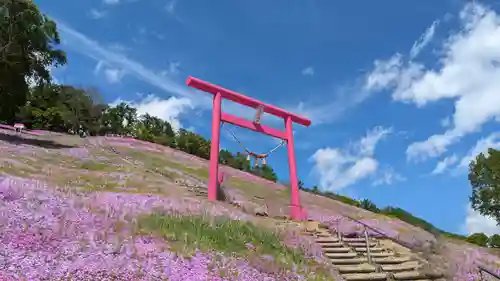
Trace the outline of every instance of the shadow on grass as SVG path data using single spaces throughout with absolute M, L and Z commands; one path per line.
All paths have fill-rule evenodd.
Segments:
M 27 138 L 22 137 L 17 135 L 13 135 L 2 133 L 0 131 L 0 141 L 4 141 L 14 145 L 22 144 L 36 146 L 49 149 L 57 149 L 74 148 L 77 146 L 66 145 L 55 142 L 50 140 L 46 140 Z

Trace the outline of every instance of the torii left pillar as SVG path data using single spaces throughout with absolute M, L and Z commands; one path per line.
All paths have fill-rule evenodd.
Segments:
M 310 120 L 276 107 L 251 98 L 224 88 L 193 77 L 188 77 L 186 83 L 187 85 L 212 94 L 213 96 L 212 127 L 211 147 L 209 175 L 208 194 L 208 200 L 217 200 L 217 189 L 220 182 L 218 169 L 219 165 L 220 135 L 220 127 L 221 122 L 225 122 L 284 140 L 287 142 L 291 191 L 290 202 L 290 215 L 293 220 L 302 220 L 305 215 L 305 211 L 302 207 L 300 201 L 300 195 L 298 185 L 297 170 L 294 147 L 293 128 L 293 123 L 297 123 L 307 127 L 311 124 Z M 226 99 L 250 107 L 281 118 L 284 120 L 285 132 L 226 113 L 222 112 L 222 99 Z

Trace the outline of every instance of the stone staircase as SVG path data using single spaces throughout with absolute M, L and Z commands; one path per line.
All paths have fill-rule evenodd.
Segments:
M 321 246 L 326 257 L 330 259 L 332 263 L 338 270 L 342 277 L 347 281 L 353 281 L 404 280 L 416 280 L 420 281 L 429 280 L 443 280 L 443 274 L 426 272 L 422 271 L 423 262 L 416 259 L 409 254 L 396 251 L 385 246 L 380 239 L 371 238 L 365 233 L 364 237 L 342 237 L 342 234 L 335 234 L 326 228 L 315 222 L 307 222 L 305 229 L 305 233 L 314 237 L 317 244 Z

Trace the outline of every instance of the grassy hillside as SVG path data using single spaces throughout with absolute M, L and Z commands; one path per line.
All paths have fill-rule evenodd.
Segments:
M 288 194 L 286 187 L 230 167 L 223 168 L 228 177 L 224 183 L 229 202 L 208 202 L 204 197 L 196 196 L 178 182 L 203 185 L 207 179 L 207 161 L 167 147 L 145 142 L 117 138 L 95 137 L 83 138 L 40 131 L 35 135 L 16 136 L 11 130 L 0 130 L 0 220 L 0 237 L 8 266 L 0 270 L 0 280 L 38 279 L 47 278 L 53 280 L 102 280 L 107 277 L 117 280 L 254 280 L 341 280 L 333 267 L 327 263 L 320 249 L 291 225 L 281 227 L 281 220 L 271 218 L 288 214 Z M 336 200 L 301 190 L 301 197 L 310 217 L 339 230 L 346 234 L 363 231 L 366 224 L 371 235 L 386 235 L 410 246 L 424 258 L 435 262 L 459 279 L 478 272 L 473 262 L 480 261 L 491 266 L 500 266 L 500 260 L 486 249 L 442 236 L 437 236 L 396 218 L 371 212 Z M 252 208 L 267 206 L 268 218 L 253 216 Z M 240 208 L 234 207 L 235 201 L 241 206 L 251 206 Z

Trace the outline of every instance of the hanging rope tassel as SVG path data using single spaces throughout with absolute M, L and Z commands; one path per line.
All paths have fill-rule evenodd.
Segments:
M 286 141 L 285 140 L 281 140 L 281 142 L 275 147 L 266 153 L 264 154 L 257 154 L 252 152 L 244 146 L 244 145 L 237 137 L 232 130 L 230 130 L 226 125 L 226 130 L 231 134 L 233 138 L 240 146 L 246 153 L 246 160 L 250 162 L 252 157 L 254 161 L 254 167 L 258 167 L 260 161 L 260 165 L 266 165 L 266 158 L 275 151 L 286 143 Z M 221 129 L 224 124 L 225 123 L 221 123 Z

